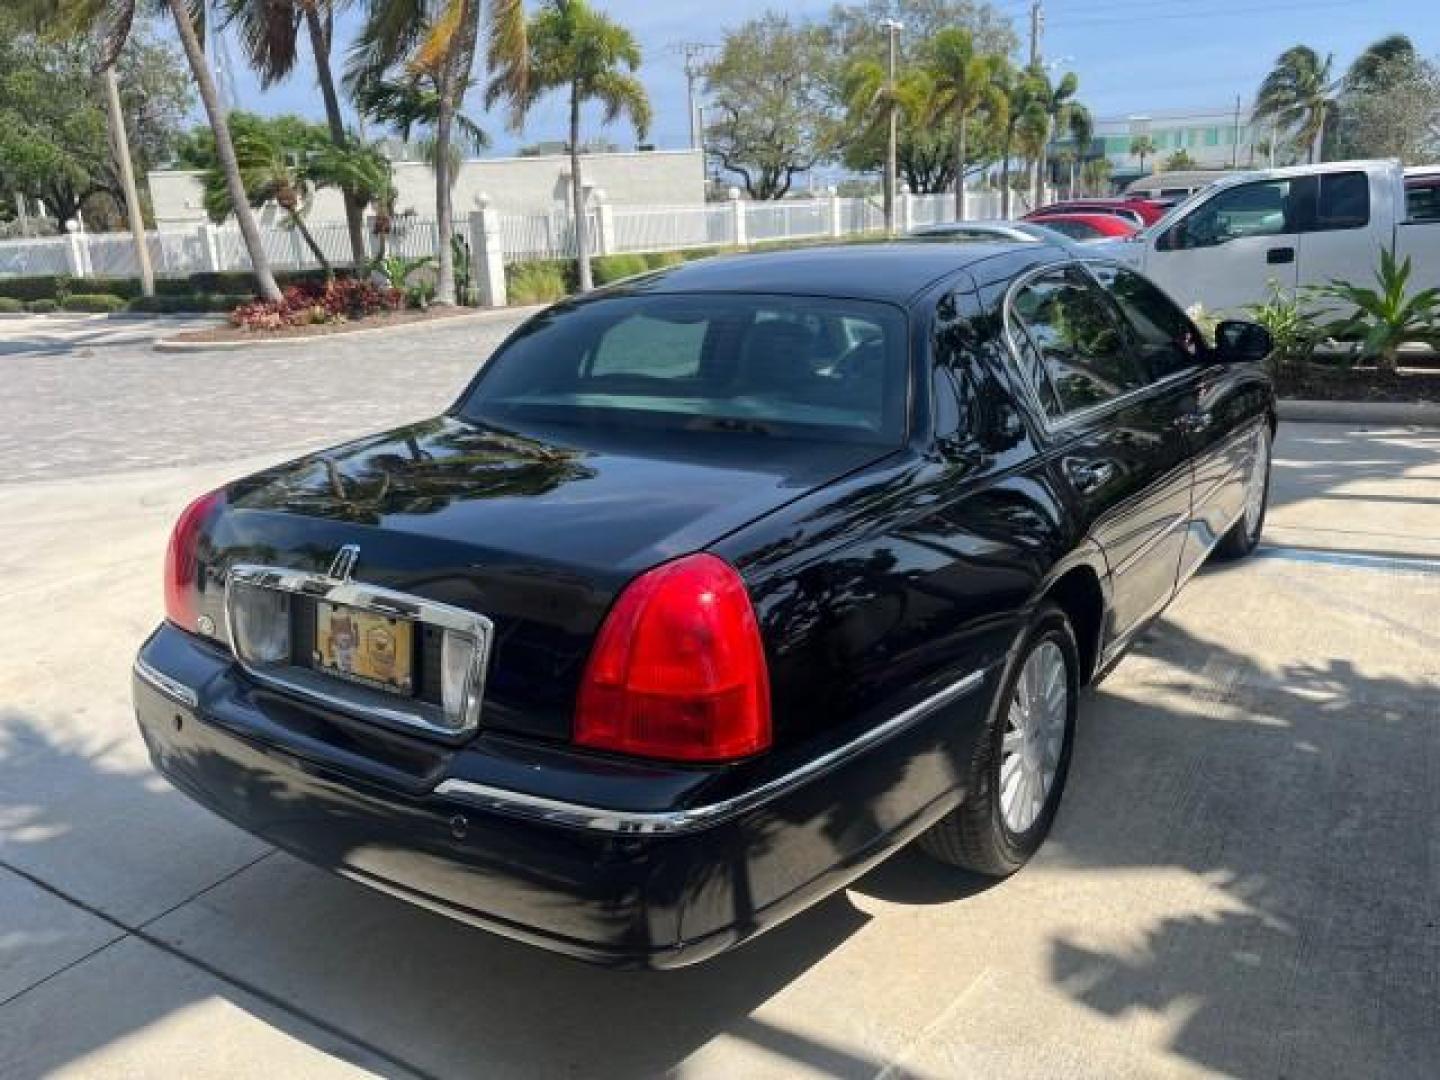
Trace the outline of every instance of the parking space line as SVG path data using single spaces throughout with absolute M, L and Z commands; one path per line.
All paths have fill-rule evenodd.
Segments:
M 1254 554 L 1258 557 L 1308 563 L 1331 565 L 1357 569 L 1430 574 L 1440 574 L 1440 559 L 1390 556 L 1339 550 L 1263 545 L 1255 550 Z

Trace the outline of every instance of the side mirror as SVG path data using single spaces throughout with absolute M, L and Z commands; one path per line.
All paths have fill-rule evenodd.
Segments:
M 1259 324 L 1241 320 L 1227 320 L 1219 323 L 1215 332 L 1215 357 L 1222 363 L 1262 363 L 1274 350 L 1274 341 L 1269 331 Z

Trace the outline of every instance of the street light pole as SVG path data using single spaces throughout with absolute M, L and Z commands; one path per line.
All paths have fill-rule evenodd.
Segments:
M 884 212 L 885 230 L 888 235 L 894 235 L 897 183 L 898 112 L 895 97 L 898 35 L 904 25 L 893 19 L 887 19 L 880 24 L 888 31 L 888 71 L 887 86 L 888 108 L 888 134 L 886 164 L 884 180 Z
M 112 147 L 123 190 L 129 226 L 134 240 L 137 263 L 144 296 L 151 297 L 155 295 L 153 268 L 149 256 L 146 235 L 130 153 L 127 131 L 125 127 L 116 73 L 113 64 L 104 68 L 103 77 Z

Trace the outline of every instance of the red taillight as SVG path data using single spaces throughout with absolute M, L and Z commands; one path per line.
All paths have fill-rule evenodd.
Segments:
M 164 577 L 165 617 L 178 626 L 193 633 L 197 630 L 200 587 L 197 572 L 196 543 L 201 526 L 212 510 L 224 500 L 223 492 L 215 491 L 197 498 L 182 511 L 172 531 L 166 551 Z
M 575 741 L 582 745 L 652 758 L 692 761 L 716 761 L 743 757 L 770 746 L 771 734 L 768 673 L 757 621 L 743 582 L 732 566 L 715 556 L 700 554 L 683 558 L 643 574 L 626 588 L 601 628 L 593 648 L 580 691 L 575 724 Z

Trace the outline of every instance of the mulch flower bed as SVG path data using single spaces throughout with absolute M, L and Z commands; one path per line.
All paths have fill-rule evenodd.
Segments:
M 475 314 L 476 308 L 458 307 L 433 307 L 427 310 L 409 309 L 372 314 L 359 319 L 319 323 L 266 330 L 254 330 L 228 325 L 216 326 L 179 333 L 170 340 L 185 342 L 262 342 L 272 340 L 294 338 L 316 338 L 343 335 L 381 327 L 391 327 Z
M 1344 368 L 1312 363 L 1292 367 L 1279 374 L 1275 379 L 1278 395 L 1289 399 L 1364 402 L 1440 402 L 1440 371 L 1432 367 L 1403 367 L 1395 373 L 1382 373 L 1373 367 Z

